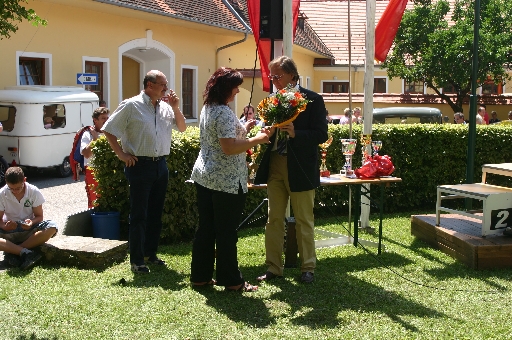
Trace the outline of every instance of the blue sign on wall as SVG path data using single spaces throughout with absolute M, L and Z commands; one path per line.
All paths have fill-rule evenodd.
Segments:
M 77 84 L 80 85 L 98 85 L 98 74 L 90 73 L 77 73 Z

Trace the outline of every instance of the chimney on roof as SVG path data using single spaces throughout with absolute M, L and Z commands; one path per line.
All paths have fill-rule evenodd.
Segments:
M 298 16 L 298 20 L 297 24 L 300 29 L 303 30 L 304 30 L 305 20 L 309 19 L 308 18 L 304 12 L 300 12 Z

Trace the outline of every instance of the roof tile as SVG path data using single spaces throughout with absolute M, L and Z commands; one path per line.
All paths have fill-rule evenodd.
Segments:
M 245 28 L 226 6 L 222 0 L 96 0 L 104 3 L 165 16 L 223 28 L 230 30 L 241 31 L 245 32 Z M 328 47 L 306 21 L 303 29 L 297 28 L 295 40 L 296 44 L 326 57 L 332 58 L 333 56 Z M 227 0 L 249 27 L 250 25 L 247 10 L 247 0 Z

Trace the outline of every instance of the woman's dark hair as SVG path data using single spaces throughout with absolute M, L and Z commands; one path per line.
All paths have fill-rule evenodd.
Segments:
M 229 68 L 221 67 L 214 72 L 206 84 L 206 88 L 203 94 L 204 105 L 219 104 L 227 104 L 227 101 L 232 94 L 232 90 L 243 83 L 243 75 L 239 72 L 233 69 Z

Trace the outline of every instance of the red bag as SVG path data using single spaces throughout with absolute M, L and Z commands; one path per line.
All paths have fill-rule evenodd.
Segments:
M 387 155 L 379 156 L 381 155 L 377 155 L 372 158 L 377 161 L 378 165 L 377 166 L 377 177 L 385 176 L 389 176 L 390 175 L 394 172 L 395 168 L 392 162 L 390 157 Z
M 375 178 L 383 176 L 389 176 L 395 169 L 390 157 L 386 155 L 383 156 L 377 155 L 372 157 L 368 157 L 363 164 L 361 168 L 355 169 L 355 173 L 358 178 L 366 179 L 369 178 Z

